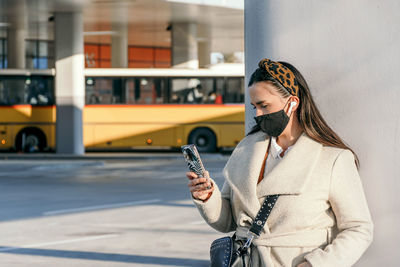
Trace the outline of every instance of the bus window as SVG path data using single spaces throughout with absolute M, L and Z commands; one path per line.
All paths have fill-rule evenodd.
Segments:
M 223 104 L 224 102 L 223 97 L 225 94 L 225 78 L 216 78 L 215 81 L 215 102 L 213 103 L 218 104 Z
M 0 101 L 2 105 L 7 105 L 24 104 L 25 96 L 25 79 L 21 78 L 13 77 L 1 77 L 0 80 Z
M 113 78 L 113 89 L 112 93 L 113 97 L 112 100 L 114 104 L 119 104 L 123 103 L 123 97 L 124 99 L 123 90 L 123 86 L 122 88 L 123 83 L 123 79 L 121 78 Z
M 167 89 L 166 85 L 167 87 L 166 79 L 164 78 L 156 78 L 154 79 L 156 94 L 156 103 L 159 104 L 166 103 L 167 101 L 167 93 L 166 95 Z
M 50 77 L 32 76 L 14 77 L 8 77 L 0 76 L 0 104 L 3 105 L 28 104 L 35 105 L 54 105 L 54 100 L 53 79 Z
M 163 103 L 163 92 L 162 88 L 160 89 L 155 89 L 158 85 L 162 86 L 160 82 L 155 78 L 126 78 L 125 88 L 126 102 L 128 104 L 159 104 Z
M 44 77 L 32 76 L 26 79 L 25 82 L 26 86 L 25 86 L 28 91 L 27 96 L 26 103 L 30 104 L 45 105 L 54 105 L 54 92 L 53 79 L 49 77 Z
M 123 80 L 122 78 L 94 78 L 90 77 L 86 79 L 86 104 L 116 104 L 123 103 L 123 99 L 124 97 L 122 88 Z
M 86 81 L 86 104 L 111 104 L 112 102 L 112 79 L 110 78 L 87 78 Z
M 214 87 L 214 83 L 212 78 L 170 78 L 171 83 L 170 86 L 171 89 L 169 103 L 194 104 L 210 103 L 214 103 L 213 92 L 215 92 Z
M 238 78 L 228 78 L 227 80 L 227 84 L 226 93 L 224 99 L 225 103 L 244 103 L 244 82 L 243 78 L 236 77 Z

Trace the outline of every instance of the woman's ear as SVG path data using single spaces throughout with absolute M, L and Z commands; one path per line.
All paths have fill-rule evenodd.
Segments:
M 288 112 L 289 116 L 295 111 L 296 111 L 298 106 L 299 106 L 299 98 L 297 96 L 293 96 L 290 101 L 289 106 Z

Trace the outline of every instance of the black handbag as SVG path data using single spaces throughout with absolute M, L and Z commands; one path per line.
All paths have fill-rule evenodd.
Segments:
M 241 266 L 248 267 L 246 263 L 247 262 L 246 257 L 250 258 L 249 249 L 254 238 L 258 238 L 267 220 L 269 215 L 279 196 L 280 195 L 268 195 L 266 198 L 250 228 L 247 233 L 248 234 L 246 242 L 236 239 L 236 233 L 232 236 L 227 236 L 214 240 L 211 245 L 210 250 L 210 260 L 211 262 L 210 267 L 229 267 L 233 265 L 236 261 L 242 261 Z M 239 243 L 239 247 L 235 250 L 235 242 Z

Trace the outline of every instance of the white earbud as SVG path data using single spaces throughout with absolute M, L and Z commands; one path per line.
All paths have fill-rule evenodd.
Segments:
M 291 114 L 292 108 L 297 105 L 297 103 L 293 101 L 293 102 L 290 103 L 290 107 L 289 108 L 288 113 Z

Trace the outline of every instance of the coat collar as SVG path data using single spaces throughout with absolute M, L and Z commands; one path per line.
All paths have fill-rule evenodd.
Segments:
M 246 205 L 260 205 L 258 199 L 266 195 L 281 194 L 301 194 L 304 190 L 322 149 L 322 145 L 309 137 L 303 132 L 291 149 L 284 157 L 263 179 L 257 186 L 257 183 L 262 164 L 270 138 L 264 132 L 260 131 L 259 132 L 246 136 L 240 144 L 236 148 L 229 159 L 223 171 L 226 180 L 233 190 Z

